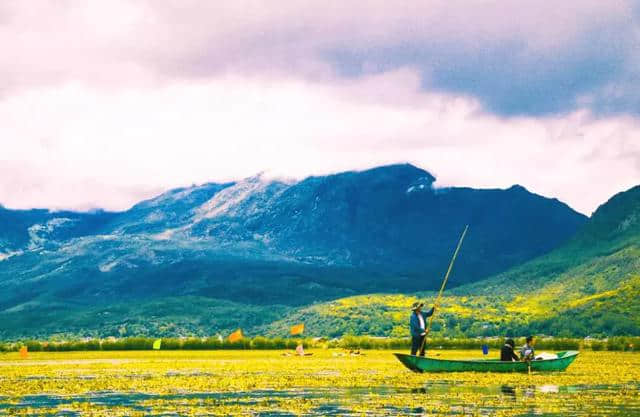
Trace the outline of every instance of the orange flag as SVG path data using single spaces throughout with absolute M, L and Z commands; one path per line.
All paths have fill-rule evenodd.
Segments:
M 242 339 L 243 337 L 242 331 L 243 330 L 239 329 L 229 335 L 229 340 L 232 344 L 233 343 Z
M 304 331 L 304 325 L 305 324 L 301 323 L 291 327 L 291 335 L 298 335 L 303 333 Z
M 28 348 L 26 346 L 22 346 L 19 350 L 19 354 L 21 358 L 27 358 L 28 354 Z

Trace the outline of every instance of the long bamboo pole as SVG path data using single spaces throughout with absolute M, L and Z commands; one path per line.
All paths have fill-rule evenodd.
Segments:
M 456 259 L 469 226 L 467 224 L 460 238 L 450 263 L 438 295 L 434 304 L 434 308 L 439 307 L 439 303 L 443 292 L 447 282 L 454 263 Z M 425 335 L 422 342 L 419 352 L 421 352 L 425 345 L 428 334 L 429 334 L 433 319 L 435 315 L 435 309 L 433 313 L 430 317 L 425 331 Z

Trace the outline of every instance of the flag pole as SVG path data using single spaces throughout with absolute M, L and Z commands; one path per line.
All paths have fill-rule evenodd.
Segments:
M 439 303 L 443 292 L 447 282 L 454 263 L 456 259 L 469 226 L 467 224 L 460 238 L 457 246 L 454 253 L 449 265 L 438 295 L 434 304 L 434 308 L 439 307 Z M 428 334 L 429 334 L 433 319 L 435 315 L 435 309 L 433 313 L 429 318 L 428 324 L 419 352 L 421 352 L 425 345 Z

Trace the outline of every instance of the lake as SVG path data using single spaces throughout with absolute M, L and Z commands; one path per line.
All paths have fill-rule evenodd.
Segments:
M 417 374 L 407 371 L 388 351 L 365 351 L 360 356 L 337 350 L 318 350 L 310 357 L 284 356 L 282 351 L 183 351 L 32 353 L 26 360 L 13 353 L 0 355 L 0 415 L 49 416 L 87 416 L 100 415 L 123 416 L 240 415 L 264 416 L 329 415 L 427 416 L 434 415 L 475 416 L 640 416 L 640 353 L 584 352 L 566 372 L 547 374 L 495 374 L 475 373 Z M 462 351 L 439 351 L 431 353 L 444 358 L 481 357 L 482 352 Z

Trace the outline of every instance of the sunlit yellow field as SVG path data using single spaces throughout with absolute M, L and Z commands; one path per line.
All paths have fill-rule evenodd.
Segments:
M 406 370 L 389 351 L 365 351 L 360 356 L 337 350 L 318 350 L 308 357 L 284 356 L 282 351 L 179 351 L 30 353 L 28 359 L 20 359 L 17 353 L 0 354 L 0 415 L 240 415 L 500 415 L 529 415 L 544 413 L 551 415 L 639 415 L 640 354 L 584 351 L 566 372 L 546 374 L 503 374 L 469 373 L 416 374 Z M 481 351 L 433 351 L 442 358 L 481 357 Z

